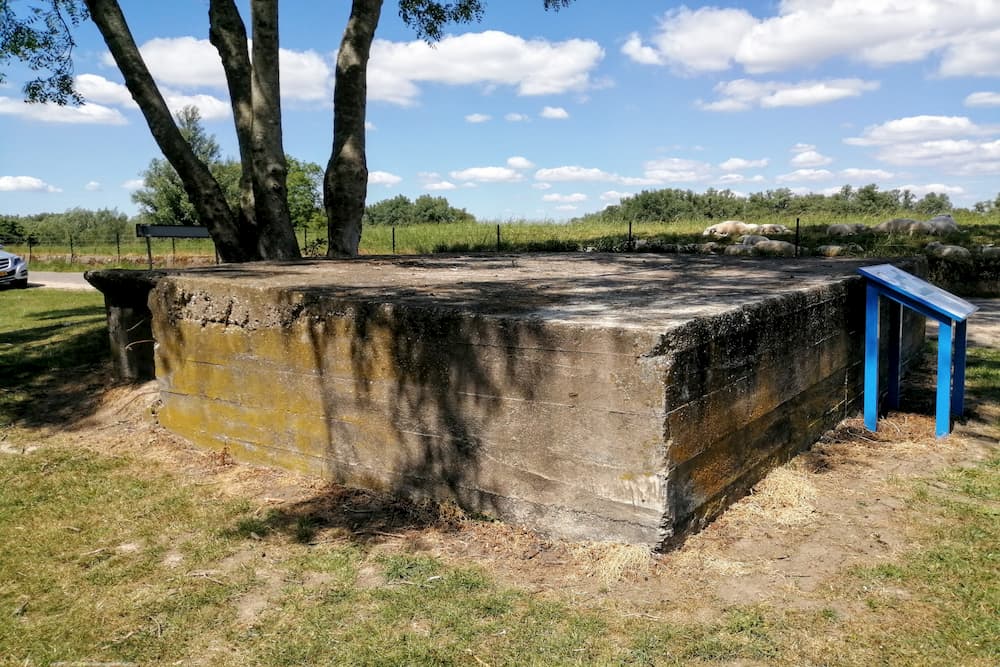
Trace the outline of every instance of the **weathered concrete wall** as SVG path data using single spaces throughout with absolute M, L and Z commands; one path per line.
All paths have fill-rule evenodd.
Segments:
M 341 482 L 420 496 L 454 499 L 465 507 L 569 537 L 624 540 L 659 547 L 716 515 L 773 466 L 813 442 L 828 427 L 857 408 L 861 387 L 861 356 L 864 298 L 854 262 L 786 263 L 684 259 L 543 257 L 512 260 L 476 259 L 326 264 L 289 278 L 272 266 L 164 277 L 150 295 L 164 426 L 198 443 L 250 461 L 321 474 Z M 911 354 L 923 339 L 923 321 L 908 317 L 904 350 Z

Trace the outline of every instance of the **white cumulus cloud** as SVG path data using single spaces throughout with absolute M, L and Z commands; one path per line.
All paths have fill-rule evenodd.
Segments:
M 0 176 L 0 191 L 7 192 L 39 192 L 54 193 L 61 192 L 62 190 L 36 177 L 28 176 Z
M 991 0 L 784 0 L 769 6 L 777 7 L 777 14 L 756 16 L 743 9 L 704 7 L 694 10 L 684 7 L 667 12 L 645 40 L 637 33 L 630 36 L 621 50 L 637 63 L 667 66 L 680 73 L 720 72 L 738 65 L 751 74 L 814 66 L 833 58 L 845 58 L 876 66 L 938 59 L 937 74 L 944 76 L 997 76 L 1000 72 L 1000 4 Z
M 602 201 L 613 202 L 618 202 L 626 198 L 633 196 L 633 193 L 617 191 L 615 190 L 609 190 L 601 193 L 600 198 Z
M 540 39 L 528 39 L 498 31 L 486 31 L 445 37 L 432 46 L 421 40 L 398 42 L 376 39 L 372 46 L 369 68 L 369 98 L 402 105 L 413 104 L 420 93 L 420 83 L 435 83 L 454 85 L 511 86 L 522 96 L 546 95 L 586 91 L 594 85 L 590 75 L 605 55 L 597 41 L 577 39 L 556 42 Z
M 489 166 L 484 167 L 474 167 L 450 172 L 450 176 L 456 180 L 463 181 L 485 183 L 514 182 L 522 180 L 522 175 L 517 171 L 509 167 Z
M 732 157 L 719 164 L 719 168 L 725 171 L 738 171 L 755 168 L 762 168 L 767 166 L 770 161 L 766 158 L 758 159 L 754 160 L 735 157 Z
M 504 117 L 505 120 L 509 122 L 523 122 L 529 120 L 529 116 L 525 114 L 510 112 L 512 113 L 507 113 Z
M 880 169 L 846 168 L 839 172 L 840 177 L 856 182 L 859 182 L 863 180 L 872 181 L 890 179 L 894 177 L 894 173 Z
M 121 184 L 121 188 L 130 191 L 134 191 L 144 187 L 144 179 L 140 178 L 135 179 L 131 179 L 127 180 Z
M 569 114 L 564 108 L 560 107 L 545 106 L 540 113 L 540 116 L 547 119 L 560 120 L 569 118 Z
M 45 103 L 29 104 L 17 99 L 6 97 L 0 97 L 0 114 L 17 116 L 30 120 L 49 123 L 68 124 L 88 124 L 121 125 L 127 124 L 127 119 L 118 110 L 103 105 L 90 103 L 79 106 L 62 106 L 52 103 Z
M 371 171 L 368 179 L 369 185 L 382 185 L 388 187 L 401 183 L 402 179 L 400 176 L 384 171 Z
M 477 113 L 473 113 L 465 116 L 466 122 L 474 124 L 484 123 L 492 119 L 492 116 L 487 114 Z
M 536 165 L 523 156 L 513 156 L 507 159 L 507 166 L 508 166 L 514 169 L 531 169 Z
M 85 191 L 96 192 L 102 190 L 102 184 L 97 181 L 89 181 L 84 187 Z
M 549 202 L 568 203 L 576 203 L 585 201 L 588 199 L 587 195 L 580 193 L 575 193 L 566 195 L 554 193 L 550 194 L 547 194 L 542 197 L 543 201 Z
M 834 160 L 814 150 L 800 151 L 791 160 L 791 165 L 798 167 L 816 167 L 828 165 Z
M 448 181 L 437 181 L 435 182 L 428 183 L 423 186 L 425 190 L 432 191 L 447 191 L 457 189 L 458 186 Z
M 851 97 L 856 97 L 879 88 L 879 82 L 854 79 L 835 79 L 789 83 L 777 81 L 759 81 L 748 79 L 740 79 L 718 83 L 713 89 L 720 98 L 712 102 L 698 101 L 698 106 L 706 111 L 727 112 L 745 111 L 755 108 L 767 108 L 809 106 L 824 104 Z
M 994 92 L 987 92 L 976 92 L 967 96 L 964 101 L 965 106 L 975 107 L 976 106 L 1000 106 L 1000 93 Z
M 935 140 L 984 134 L 989 131 L 978 126 L 965 116 L 919 115 L 892 120 L 881 124 L 867 127 L 861 137 L 846 138 L 845 143 L 860 146 L 885 145 L 897 143 Z
M 799 169 L 789 173 L 777 176 L 776 180 L 780 182 L 795 182 L 828 180 L 833 177 L 832 172 L 824 169 Z

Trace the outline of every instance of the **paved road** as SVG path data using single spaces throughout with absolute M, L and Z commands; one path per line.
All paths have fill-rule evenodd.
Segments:
M 84 278 L 82 273 L 62 272 L 29 271 L 29 288 L 38 287 L 42 287 L 73 290 L 92 290 L 94 289 Z

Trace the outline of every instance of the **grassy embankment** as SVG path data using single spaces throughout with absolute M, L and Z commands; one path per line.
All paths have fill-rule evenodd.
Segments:
M 628 238 L 628 222 L 588 222 L 563 224 L 517 221 L 501 223 L 501 252 L 541 251 L 574 251 L 592 248 L 602 251 L 622 250 Z M 476 223 L 397 226 L 395 250 L 397 254 L 424 254 L 444 252 L 492 252 L 496 250 L 496 223 Z M 139 239 L 130 239 L 120 247 L 122 260 L 118 260 L 119 248 L 112 243 L 82 243 L 75 249 L 76 257 L 71 262 L 69 246 L 46 245 L 34 247 L 32 266 L 37 270 L 84 270 L 95 266 L 137 268 L 147 267 L 145 243 Z M 663 244 L 701 243 L 707 240 L 700 233 L 711 223 L 704 221 L 680 221 L 669 223 L 634 223 L 633 238 Z M 155 266 L 185 265 L 192 261 L 209 262 L 214 256 L 212 245 L 208 240 L 153 240 Z M 859 244 L 867 256 L 896 256 L 918 253 L 930 239 L 922 236 L 892 235 L 864 235 L 850 238 L 850 242 Z M 1000 242 L 1000 216 L 985 216 L 974 214 L 957 214 L 956 219 L 963 231 L 942 241 L 969 246 Z M 801 218 L 802 245 L 810 249 L 832 241 L 824 234 L 828 225 L 839 222 L 863 222 L 871 227 L 889 217 L 840 219 L 828 215 Z M 361 243 L 361 254 L 389 254 L 393 251 L 392 228 L 383 226 L 366 226 Z M 783 224 L 794 230 L 796 220 L 783 215 L 748 222 Z M 27 255 L 27 247 L 9 246 L 9 250 Z M 794 236 L 783 236 L 783 240 L 794 240 Z M 311 232 L 308 239 L 314 239 L 316 232 Z
M 384 552 L 344 530 L 313 539 L 323 525 L 284 521 L 266 506 L 217 493 L 210 482 L 194 483 L 183 473 L 131 453 L 108 454 L 85 447 L 89 431 L 70 419 L 56 435 L 30 426 L 36 398 L 53 399 L 71 376 L 92 373 L 103 342 L 99 296 L 30 290 L 0 292 L 0 448 L 0 665 L 98 662 L 297 665 L 306 664 L 520 665 L 591 664 L 831 664 L 994 665 L 1000 662 L 1000 580 L 996 577 L 1000 539 L 1000 458 L 910 483 L 906 520 L 913 523 L 916 542 L 911 550 L 879 566 L 847 569 L 818 594 L 824 599 L 820 608 L 784 609 L 761 605 L 720 607 L 716 616 L 664 621 L 661 608 L 621 614 L 611 601 L 576 601 L 557 592 L 538 594 L 501 584 L 483 567 L 441 560 L 419 552 Z M 1000 401 L 1000 351 L 975 349 L 970 356 L 970 393 Z

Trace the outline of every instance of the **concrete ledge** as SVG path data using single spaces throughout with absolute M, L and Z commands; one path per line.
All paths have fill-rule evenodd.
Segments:
M 341 482 L 442 499 L 555 534 L 577 538 L 622 540 L 660 547 L 710 520 L 776 464 L 815 441 L 821 432 L 857 409 L 861 386 L 861 353 L 864 299 L 856 261 L 559 254 L 500 257 L 387 258 L 213 267 L 160 277 L 149 296 L 164 426 L 204 446 L 228 451 L 245 460 L 321 474 Z M 904 350 L 913 354 L 923 340 L 923 320 L 909 317 Z

